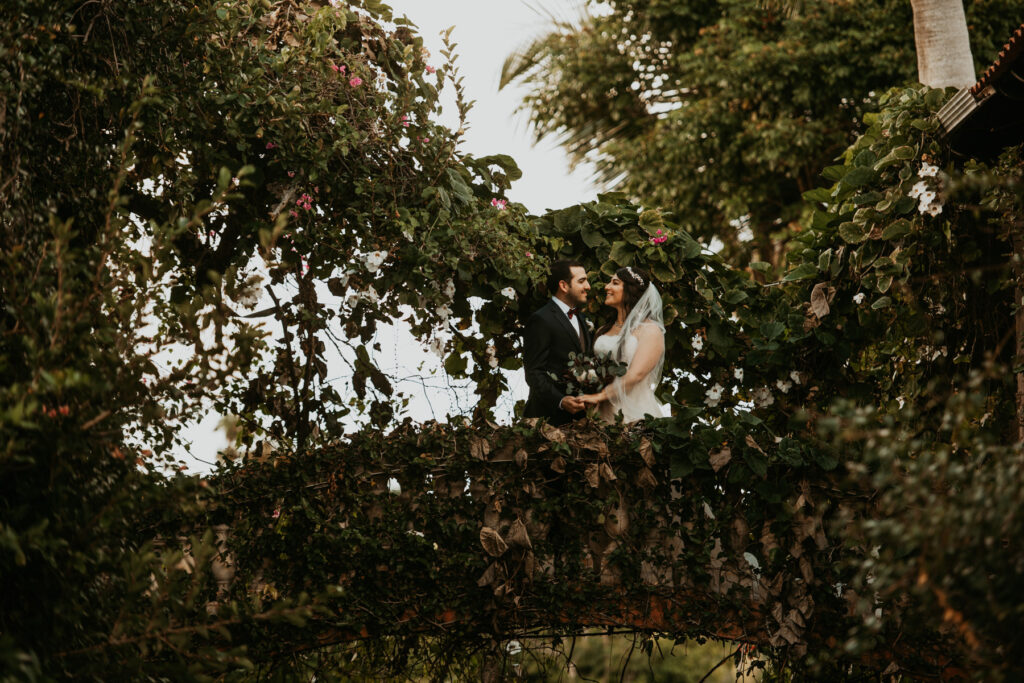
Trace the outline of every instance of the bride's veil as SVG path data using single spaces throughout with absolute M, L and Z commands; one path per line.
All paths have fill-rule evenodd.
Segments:
M 624 359 L 624 347 L 626 342 L 640 325 L 652 323 L 656 324 L 662 333 L 665 334 L 662 299 L 654 284 L 650 283 L 640 298 L 627 315 L 625 320 L 615 348 L 613 357 L 620 360 Z M 648 377 L 656 383 L 660 381 L 664 363 L 664 351 L 656 367 Z

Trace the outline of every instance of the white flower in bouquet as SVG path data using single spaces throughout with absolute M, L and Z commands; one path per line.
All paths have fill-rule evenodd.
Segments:
M 691 340 L 691 345 L 696 352 L 702 351 L 703 346 L 703 338 L 699 334 L 695 334 Z
M 514 300 L 516 297 L 516 290 L 510 286 L 500 290 L 500 294 L 501 294 L 507 298 Z

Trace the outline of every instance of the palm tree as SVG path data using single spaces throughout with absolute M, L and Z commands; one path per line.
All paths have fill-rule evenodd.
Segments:
M 919 82 L 937 88 L 950 86 L 960 88 L 971 86 L 976 81 L 964 8 L 961 0 L 911 0 L 913 11 L 915 40 L 918 63 Z

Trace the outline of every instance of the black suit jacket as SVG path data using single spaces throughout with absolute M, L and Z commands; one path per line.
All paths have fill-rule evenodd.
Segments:
M 583 411 L 573 415 L 559 408 L 560 401 L 567 393 L 564 381 L 551 379 L 550 372 L 560 378 L 567 368 L 569 352 L 590 352 L 591 338 L 584 315 L 579 314 L 581 328 L 583 336 L 583 346 L 572 324 L 554 301 L 549 300 L 547 304 L 532 314 L 526 325 L 523 345 L 525 377 L 530 390 L 523 417 L 545 417 L 551 424 L 560 425 L 585 415 Z

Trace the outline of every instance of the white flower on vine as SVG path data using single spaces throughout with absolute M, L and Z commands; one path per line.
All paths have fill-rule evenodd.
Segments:
M 790 377 L 793 382 L 798 385 L 802 384 L 802 380 L 798 371 L 795 370 L 790 372 Z
M 768 387 L 759 387 L 753 391 L 752 397 L 755 403 L 759 407 L 766 407 L 772 405 L 775 399 Z
M 449 305 L 445 304 L 436 309 L 436 314 L 441 318 L 442 323 L 446 323 L 452 315 L 452 311 Z
M 921 177 L 935 177 L 938 171 L 938 167 L 931 165 L 924 161 L 920 170 L 918 174 Z
M 924 192 L 928 191 L 928 186 L 926 181 L 920 181 L 915 184 L 909 193 L 909 196 L 913 198 L 917 198 L 921 196 Z
M 446 282 L 444 287 L 442 291 L 445 296 L 450 299 L 454 296 L 456 289 L 453 279 L 449 278 Z
M 703 347 L 703 340 L 700 334 L 695 334 L 691 340 L 691 344 L 695 352 L 701 351 Z
M 373 251 L 366 255 L 364 262 L 367 270 L 371 273 L 375 273 L 380 267 L 388 255 L 388 251 Z
M 935 202 L 928 205 L 923 212 L 927 212 L 930 216 L 934 217 L 938 215 L 942 212 L 943 204 Z
M 858 292 L 860 293 L 855 294 L 853 298 L 853 302 L 858 305 L 862 304 L 867 296 L 862 292 Z
M 720 402 L 724 388 L 717 381 L 711 388 L 706 391 L 706 395 L 705 404 L 710 407 L 716 407 Z
M 741 368 L 736 368 L 734 371 L 734 378 L 739 381 L 742 381 L 744 376 L 744 370 Z
M 776 386 L 782 393 L 787 394 L 792 386 L 792 382 L 787 380 L 780 379 L 776 381 Z
M 516 297 L 516 290 L 510 286 L 500 290 L 500 294 L 513 301 Z

